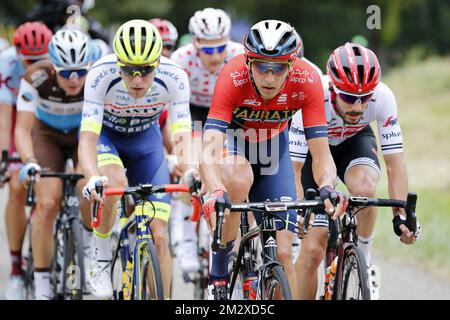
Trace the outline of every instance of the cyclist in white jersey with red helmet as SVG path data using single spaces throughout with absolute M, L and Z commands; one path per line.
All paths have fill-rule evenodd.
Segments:
M 52 36 L 52 31 L 41 22 L 27 22 L 17 27 L 14 33 L 13 46 L 0 53 L 0 150 L 9 150 L 9 156 L 18 157 L 13 139 L 16 115 L 16 103 L 21 79 L 27 67 L 38 61 L 48 57 L 48 44 Z M 5 298 L 9 300 L 21 300 L 25 298 L 21 251 L 27 221 L 24 208 L 26 195 L 26 190 L 19 181 L 19 170 L 22 165 L 19 161 L 9 165 L 5 174 L 10 177 L 8 198 L 5 211 L 5 219 L 8 241 L 11 257 L 11 272 L 5 294 Z M 0 181 L 0 188 L 2 188 L 2 181 Z
M 189 21 L 189 31 L 193 38 L 191 43 L 178 49 L 172 54 L 171 59 L 178 63 L 188 74 L 190 85 L 190 108 L 196 142 L 200 142 L 201 131 L 206 120 L 217 78 L 224 65 L 233 57 L 244 52 L 243 45 L 230 40 L 229 35 L 231 27 L 231 19 L 224 10 L 212 8 L 207 8 L 196 11 Z M 177 247 L 177 259 L 183 271 L 188 272 L 196 271 L 200 268 L 197 256 L 197 236 L 194 223 L 183 219 L 183 237 Z M 173 204 L 179 213 L 173 218 L 186 216 L 191 213 L 190 203 L 179 200 Z
M 325 110 L 328 126 L 328 138 L 331 151 L 340 178 L 352 195 L 371 197 L 375 197 L 377 183 L 380 175 L 380 167 L 375 136 L 369 125 L 376 120 L 381 148 L 386 165 L 388 178 L 389 196 L 394 199 L 406 199 L 408 188 L 407 170 L 403 156 L 403 142 L 401 129 L 397 117 L 397 106 L 394 94 L 387 85 L 381 82 L 381 70 L 377 57 L 371 50 L 354 43 L 347 43 L 333 51 L 327 63 L 327 75 L 322 78 L 325 101 Z M 316 213 L 312 229 L 302 241 L 299 258 L 295 264 L 299 282 L 299 297 L 305 299 L 313 299 L 316 291 L 317 268 L 322 260 L 326 249 L 328 232 L 328 218 L 324 215 Z M 311 159 L 305 139 L 301 113 L 297 112 L 293 119 L 289 135 L 291 160 L 292 158 L 299 198 L 303 196 L 303 191 L 309 188 L 317 188 L 312 177 L 311 166 Z M 376 219 L 376 207 L 369 207 L 358 213 L 358 247 L 362 249 L 371 275 L 371 248 L 374 237 L 374 231 Z M 403 209 L 394 208 L 394 229 L 402 242 L 412 245 L 420 234 L 420 224 L 414 236 L 403 223 L 405 215 Z M 371 297 L 376 299 L 379 295 L 378 283 L 371 283 Z M 301 191 L 300 180 L 303 188 Z

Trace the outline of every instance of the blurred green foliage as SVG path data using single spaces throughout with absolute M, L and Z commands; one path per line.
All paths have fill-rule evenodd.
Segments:
M 329 55 L 333 49 L 351 39 L 356 35 L 363 35 L 368 41 L 369 47 L 377 53 L 385 70 L 392 65 L 401 64 L 413 48 L 413 57 L 422 58 L 430 55 L 450 53 L 450 1 L 434 0 L 335 0 L 316 1 L 296 0 L 247 0 L 162 0 L 158 1 L 140 0 L 96 0 L 94 8 L 88 14 L 98 20 L 113 33 L 117 25 L 133 18 L 149 19 L 153 17 L 167 18 L 173 22 L 178 29 L 180 35 L 188 32 L 187 26 L 189 19 L 195 11 L 207 7 L 221 8 L 229 12 L 234 21 L 245 20 L 250 25 L 265 19 L 279 19 L 290 23 L 295 26 L 303 39 L 305 47 L 305 55 L 323 69 Z M 22 0 L 13 2 L 2 1 L 0 13 L 0 24 L 16 24 L 24 20 L 27 13 L 39 1 L 35 0 Z M 372 5 L 378 6 L 380 15 L 380 29 L 369 29 L 366 24 L 371 15 L 367 8 Z

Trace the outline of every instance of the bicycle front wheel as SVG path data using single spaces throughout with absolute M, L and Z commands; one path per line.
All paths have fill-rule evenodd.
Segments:
M 138 253 L 135 261 L 136 265 L 135 270 L 137 270 L 135 281 L 135 287 L 134 298 L 137 300 L 164 300 L 164 296 L 163 285 L 157 253 L 154 245 L 151 241 L 147 240 L 141 242 L 137 247 Z
M 355 246 L 350 246 L 344 252 L 341 269 L 338 264 L 338 270 L 343 270 L 340 275 L 336 274 L 335 288 L 333 294 L 335 299 L 340 300 L 370 300 L 370 294 L 367 271 L 367 268 L 364 256 L 359 248 Z
M 263 282 L 260 286 L 258 297 L 262 300 L 291 300 L 292 296 L 286 275 L 283 268 L 279 265 L 272 267 L 268 270 L 262 272 L 263 276 L 264 275 L 262 280 Z

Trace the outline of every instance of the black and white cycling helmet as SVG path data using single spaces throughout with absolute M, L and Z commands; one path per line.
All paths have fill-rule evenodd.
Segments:
M 207 8 L 195 12 L 194 16 L 191 17 L 189 23 L 189 31 L 195 38 L 203 40 L 214 40 L 229 36 L 231 25 L 231 20 L 227 13 L 221 9 Z
M 72 28 L 63 28 L 56 32 L 53 36 L 48 46 L 50 59 L 55 66 L 61 68 L 74 69 L 86 67 L 90 61 L 90 37 L 84 32 L 80 30 Z

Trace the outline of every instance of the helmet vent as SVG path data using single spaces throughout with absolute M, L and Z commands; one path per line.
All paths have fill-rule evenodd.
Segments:
M 362 65 L 358 65 L 357 67 L 358 71 L 359 82 L 360 86 L 363 82 L 364 72 L 364 66 Z
M 350 68 L 346 67 L 343 67 L 345 74 L 350 83 L 353 83 L 353 81 L 351 73 Z

